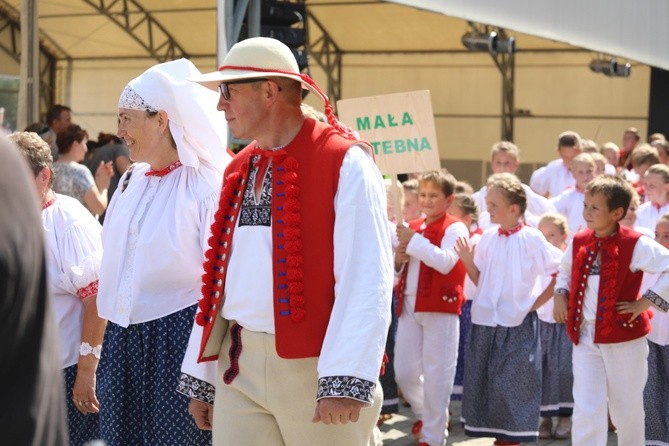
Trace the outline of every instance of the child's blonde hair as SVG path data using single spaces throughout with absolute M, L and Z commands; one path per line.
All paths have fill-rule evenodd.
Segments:
M 660 175 L 662 178 L 665 184 L 669 183 L 669 166 L 662 164 L 654 164 L 646 171 L 646 175 L 653 174 Z
M 519 160 L 519 149 L 514 143 L 507 141 L 500 141 L 495 143 L 492 147 L 491 152 L 491 160 L 498 153 L 506 153 L 512 156 L 517 160 Z
M 665 213 L 658 219 L 657 223 L 663 222 L 665 223 L 669 223 L 669 213 Z
M 560 231 L 562 235 L 567 235 L 569 231 L 567 221 L 563 215 L 556 212 L 547 212 L 542 215 L 540 219 L 538 224 L 540 225 L 543 223 L 552 224 L 556 226 Z
M 586 164 L 590 165 L 591 167 L 596 169 L 596 165 L 595 161 L 591 155 L 590 153 L 584 153 L 586 152 L 576 155 L 572 160 L 570 166 L 573 170 L 575 165 L 579 163 Z
M 454 193 L 457 194 L 465 194 L 472 195 L 474 192 L 473 187 L 468 182 L 460 180 L 457 180 L 455 186 Z
M 515 175 L 508 173 L 498 173 L 490 176 L 487 183 L 487 190 L 497 189 L 501 192 L 509 204 L 515 204 L 519 206 L 521 218 L 524 214 L 527 207 L 527 195 L 520 180 Z
M 464 193 L 456 193 L 454 200 L 456 204 L 462 211 L 465 216 L 471 216 L 474 223 L 478 223 L 479 211 L 478 207 L 475 201 L 471 195 Z
M 602 153 L 607 150 L 611 150 L 616 152 L 617 153 L 621 152 L 618 146 L 618 145 L 612 142 L 607 142 L 603 144 L 600 150 L 601 154 Z
M 588 139 L 582 139 L 581 142 L 583 152 L 588 153 L 596 153 L 600 150 L 596 142 L 592 140 Z
M 658 152 L 656 148 L 648 144 L 644 143 L 633 149 L 631 156 L 632 167 L 635 167 L 643 165 L 652 165 L 660 163 L 660 160 Z

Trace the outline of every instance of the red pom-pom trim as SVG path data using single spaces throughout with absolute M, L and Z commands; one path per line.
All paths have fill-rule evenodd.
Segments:
M 295 186 L 298 184 L 298 176 L 296 172 L 292 171 L 288 172 L 286 172 L 283 177 L 283 181 L 288 185 Z
M 291 156 L 290 156 L 285 159 L 284 163 L 283 163 L 286 170 L 291 171 L 295 171 L 298 169 L 299 165 L 297 159 Z
M 285 207 L 286 211 L 293 212 L 300 212 L 301 208 L 299 201 L 295 199 L 288 199 L 286 202 Z
M 293 281 L 295 282 L 289 282 L 288 286 L 289 294 L 291 295 L 302 294 L 304 291 L 304 284 L 301 282 L 297 282 Z
M 302 242 L 299 240 L 295 240 L 296 237 L 289 241 L 285 244 L 286 251 L 290 253 L 297 253 L 302 251 Z
M 302 308 L 291 308 L 291 319 L 295 322 L 301 322 L 304 318 L 306 314 L 306 311 Z
M 300 238 L 301 240 L 301 232 L 299 228 L 288 228 L 284 231 L 284 235 L 286 239 L 286 240 L 301 243 Z
M 288 198 L 297 199 L 299 198 L 299 186 L 289 185 L 286 188 L 286 195 Z
M 299 213 L 293 212 L 287 212 L 284 218 L 287 225 L 292 226 L 296 226 L 300 225 L 301 221 L 301 216 Z
M 289 268 L 287 272 L 287 277 L 289 281 L 302 281 L 303 279 L 303 272 L 301 268 Z
M 296 268 L 301 266 L 303 262 L 303 260 L 302 255 L 296 254 L 298 255 L 288 255 L 287 258 L 287 263 L 289 267 L 291 267 Z

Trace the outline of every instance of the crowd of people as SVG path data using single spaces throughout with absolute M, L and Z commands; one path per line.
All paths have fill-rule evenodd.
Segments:
M 495 438 L 495 445 L 511 445 L 551 438 L 568 439 L 575 445 L 606 445 L 609 429 L 616 431 L 620 445 L 660 445 L 669 443 L 668 377 L 669 329 L 669 253 L 665 230 L 669 227 L 669 167 L 660 160 L 667 158 L 667 143 L 662 135 L 654 134 L 649 144 L 640 144 L 637 129 L 626 129 L 623 150 L 609 142 L 600 149 L 571 130 L 558 135 L 557 152 L 561 157 L 534 171 L 528 187 L 514 175 L 520 164 L 519 148 L 507 140 L 493 144 L 491 154 L 492 175 L 479 192 L 444 171 L 424 173 L 403 183 L 404 221 L 396 223 L 395 288 L 397 328 L 393 341 L 396 382 L 416 418 L 411 430 L 421 446 L 446 444 L 450 422 L 448 409 L 451 399 L 462 399 L 462 420 L 467 436 Z M 389 220 L 394 220 L 394 211 L 388 209 Z
M 626 129 L 621 147 L 609 142 L 601 147 L 569 130 L 557 136 L 557 159 L 536 170 L 527 186 L 516 177 L 521 153 L 511 141 L 499 141 L 491 147 L 492 176 L 478 192 L 445 170 L 420 173 L 401 184 L 402 219 L 397 221 L 370 146 L 336 118 L 327 97 L 310 77 L 300 73 L 292 52 L 276 39 L 250 38 L 231 47 L 219 71 L 202 75 L 186 58 L 156 65 L 127 83 L 118 101 L 118 136 L 100 134 L 97 143 L 88 142 L 88 132 L 72 122 L 71 109 L 60 104 L 49 111 L 47 122 L 9 136 L 29 165 L 43 225 L 45 277 L 58 330 L 64 404 L 52 414 L 66 415 L 69 444 L 80 446 L 97 439 L 109 445 L 379 445 L 378 425 L 396 413 L 398 389 L 416 416 L 412 432 L 420 446 L 444 446 L 449 438 L 449 401 L 462 399 L 462 420 L 467 436 L 495 438 L 495 445 L 512 445 L 544 438 L 571 438 L 575 446 L 605 445 L 609 428 L 617 430 L 619 445 L 669 445 L 669 249 L 669 142 L 657 133 L 642 145 L 637 129 Z M 301 100 L 305 89 L 323 101 L 325 113 L 306 113 Z M 227 129 L 237 138 L 253 141 L 234 156 L 227 149 Z M 35 444 L 62 444 L 61 431 L 50 443 L 41 436 Z

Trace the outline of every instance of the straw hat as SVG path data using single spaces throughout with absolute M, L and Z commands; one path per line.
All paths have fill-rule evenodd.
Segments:
M 357 135 L 349 128 L 338 121 L 327 96 L 308 75 L 300 72 L 296 59 L 291 50 L 285 44 L 273 38 L 255 37 L 240 41 L 231 47 L 218 71 L 191 78 L 189 79 L 217 92 L 220 83 L 257 78 L 282 77 L 292 79 L 301 83 L 303 88 L 312 92 L 324 101 L 324 111 L 328 122 L 344 137 L 351 140 L 358 140 Z
M 256 78 L 279 77 L 285 77 L 302 83 L 303 88 L 311 91 L 327 103 L 327 97 L 311 78 L 305 74 L 300 73 L 296 59 L 291 50 L 284 44 L 277 39 L 262 37 L 254 37 L 239 42 L 230 48 L 220 68 L 216 71 L 191 79 L 213 90 L 217 90 L 220 83 Z

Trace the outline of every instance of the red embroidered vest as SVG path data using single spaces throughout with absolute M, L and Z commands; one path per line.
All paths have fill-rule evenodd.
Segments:
M 335 213 L 334 200 L 338 185 L 340 168 L 346 153 L 352 142 L 343 138 L 329 125 L 307 118 L 302 129 L 289 145 L 270 155 L 272 159 L 272 229 L 275 338 L 277 354 L 284 358 L 302 358 L 319 356 L 334 302 L 334 265 L 333 240 Z M 217 360 L 222 340 L 227 330 L 227 322 L 220 317 L 220 309 L 223 304 L 225 277 L 234 228 L 249 171 L 249 159 L 256 151 L 254 141 L 233 158 L 224 175 L 224 185 L 207 256 L 200 309 L 195 321 L 204 326 L 199 361 Z M 246 279 L 254 280 L 252 270 Z
M 464 282 L 466 275 L 466 270 L 464 265 L 459 259 L 452 269 L 446 274 L 442 274 L 421 262 L 419 272 L 418 282 L 414 312 L 435 312 L 461 314 L 461 308 L 466 299 L 464 292 Z M 427 225 L 421 234 L 434 245 L 439 246 L 447 229 L 451 224 L 460 221 L 445 213 L 443 217 Z M 398 299 L 397 314 L 401 315 L 403 305 L 408 265 L 407 265 L 396 288 L 396 295 Z M 409 227 L 418 233 L 425 218 L 409 221 Z
M 589 272 L 599 252 L 600 256 L 600 278 L 597 301 L 594 343 L 615 343 L 629 341 L 646 335 L 650 330 L 649 311 L 644 312 L 629 324 L 629 314 L 617 314 L 616 303 L 620 301 L 634 301 L 638 299 L 643 273 L 639 271 L 632 273 L 629 268 L 632 258 L 634 248 L 641 234 L 621 225 L 616 233 L 606 238 L 596 238 L 593 231 L 589 229 L 577 233 L 573 240 L 573 260 L 568 309 L 567 332 L 574 344 L 578 345 L 583 315 L 583 303 Z

